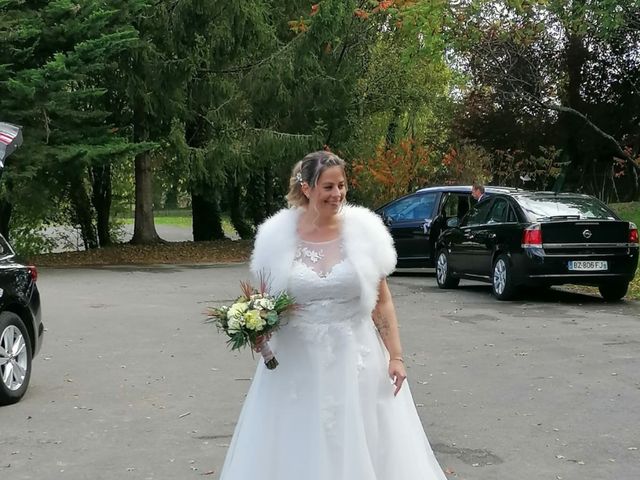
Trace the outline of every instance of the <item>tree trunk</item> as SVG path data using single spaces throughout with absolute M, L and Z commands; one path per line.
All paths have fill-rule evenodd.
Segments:
M 93 185 L 92 199 L 93 205 L 96 212 L 98 241 L 101 248 L 111 244 L 110 232 L 109 227 L 110 210 L 112 199 L 111 168 L 111 164 L 107 162 L 101 165 L 97 165 L 92 168 L 92 187 Z
M 577 111 L 584 111 L 584 104 L 581 94 L 581 89 L 583 81 L 582 71 L 587 55 L 584 45 L 582 36 L 573 32 L 569 32 L 565 52 L 565 66 L 567 73 L 566 99 L 565 105 Z M 580 146 L 581 131 L 583 130 L 583 123 L 577 118 L 569 114 L 563 114 L 560 123 L 567 136 L 565 142 L 565 151 L 568 155 L 576 172 L 580 172 L 580 179 L 577 184 L 584 187 L 589 183 L 591 158 L 586 152 L 582 152 Z
M 264 169 L 265 193 L 264 195 L 266 208 L 265 215 L 262 220 L 278 211 L 282 207 L 282 203 L 280 201 L 276 201 L 275 182 L 274 173 L 273 168 L 269 166 Z M 287 183 L 287 189 L 288 187 L 288 181 Z
M 224 232 L 222 226 L 221 214 L 218 203 L 211 195 L 207 196 L 192 191 L 192 215 L 193 237 L 194 241 L 207 241 L 223 239 L 225 238 Z
M 164 242 L 158 235 L 155 226 L 153 212 L 152 163 L 150 153 L 146 151 L 138 154 L 135 158 L 134 164 L 135 176 L 135 201 L 134 232 L 133 237 L 130 243 L 135 244 L 151 244 Z M 146 114 L 144 104 L 142 100 L 138 98 L 133 114 L 134 118 L 133 133 L 134 141 L 139 142 L 147 141 L 149 136 L 146 120 Z
M 9 233 L 9 226 L 11 218 L 13 208 L 13 204 L 9 202 L 6 198 L 0 198 L 0 233 L 5 239 L 10 240 Z
M 231 194 L 231 198 L 230 213 L 231 221 L 240 238 L 244 239 L 253 238 L 253 231 L 247 223 L 244 218 L 242 204 L 243 199 L 242 198 L 241 189 L 237 182 L 235 182 L 230 186 Z
M 390 150 L 395 145 L 397 138 L 397 131 L 399 127 L 400 117 L 400 108 L 396 106 L 393 110 L 391 119 L 387 127 L 387 130 L 385 138 L 385 149 Z
M 251 202 L 250 207 L 252 221 L 256 227 L 262 223 L 266 218 L 274 213 L 283 206 L 274 202 L 274 184 L 273 171 L 271 166 L 265 166 L 257 172 L 255 179 L 249 184 L 257 184 L 259 189 L 252 195 L 250 199 L 245 198 L 245 202 Z
M 163 242 L 156 232 L 153 213 L 152 164 L 149 152 L 144 152 L 137 155 L 135 159 L 135 209 L 134 232 L 131 244 L 151 244 Z
M 76 219 L 80 227 L 82 237 L 85 249 L 88 250 L 98 248 L 98 242 L 95 228 L 93 222 L 93 213 L 91 207 L 91 201 L 88 194 L 82 177 L 78 174 L 74 174 L 70 180 L 70 198 L 74 211 Z

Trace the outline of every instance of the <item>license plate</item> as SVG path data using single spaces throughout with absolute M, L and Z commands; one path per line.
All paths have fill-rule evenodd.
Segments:
M 590 261 L 583 260 L 579 261 L 568 261 L 568 269 L 572 271 L 604 271 L 608 269 L 608 261 Z

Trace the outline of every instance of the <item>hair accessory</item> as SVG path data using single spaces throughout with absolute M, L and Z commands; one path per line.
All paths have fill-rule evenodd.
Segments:
M 298 172 L 295 177 L 297 181 L 298 181 L 301 185 L 303 182 L 302 176 L 300 172 Z

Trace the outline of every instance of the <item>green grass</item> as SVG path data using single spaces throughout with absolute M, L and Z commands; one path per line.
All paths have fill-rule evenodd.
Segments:
M 192 226 L 192 217 L 176 216 L 154 216 L 154 223 L 157 225 L 168 225 L 180 227 L 189 228 Z M 134 224 L 134 218 L 124 218 L 122 220 L 124 224 Z
M 183 209 L 177 210 L 164 210 L 154 211 L 154 223 L 157 225 L 167 225 L 184 228 L 192 229 L 192 215 L 191 210 Z M 222 224 L 224 232 L 228 235 L 233 235 L 235 230 L 229 218 L 223 215 Z M 120 219 L 125 224 L 134 224 L 133 212 L 131 216 Z
M 627 203 L 623 203 L 613 204 L 608 205 L 619 215 L 626 220 L 633 222 L 638 226 L 640 225 L 640 202 L 631 202 Z
M 636 226 L 640 226 L 640 202 L 631 202 L 627 203 L 611 204 L 610 207 L 619 215 L 624 219 L 632 222 L 636 224 Z M 630 286 L 629 292 L 626 296 L 631 299 L 640 300 L 640 269 L 636 271 L 636 275 Z

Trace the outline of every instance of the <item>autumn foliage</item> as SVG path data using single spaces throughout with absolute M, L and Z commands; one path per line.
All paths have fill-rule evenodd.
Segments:
M 370 16 L 378 14 L 391 15 L 401 14 L 402 11 L 408 9 L 416 4 L 416 0 L 380 0 L 368 2 L 368 6 L 361 6 L 353 10 L 354 16 L 364 21 L 368 20 Z M 322 1 L 311 5 L 308 15 L 288 22 L 290 30 L 297 34 L 305 33 L 309 30 L 311 23 L 311 18 L 317 15 L 322 10 Z M 398 27 L 402 27 L 402 21 L 398 18 L 394 23 Z
M 490 180 L 491 156 L 481 147 L 468 143 L 450 147 L 444 154 L 434 148 L 420 144 L 414 140 L 406 139 L 391 147 L 380 146 L 373 157 L 353 161 L 351 171 L 350 185 L 353 190 L 353 195 L 358 201 L 371 207 L 377 207 L 393 199 L 411 192 L 419 188 L 433 185 L 454 184 L 471 184 L 476 181 L 483 183 Z
M 377 148 L 375 154 L 372 158 L 358 159 L 352 163 L 350 186 L 356 191 L 360 201 L 371 206 L 380 205 L 394 198 L 405 194 L 429 182 L 433 170 L 430 158 L 432 150 L 412 140 L 403 140 L 399 144 L 388 148 L 384 145 Z

